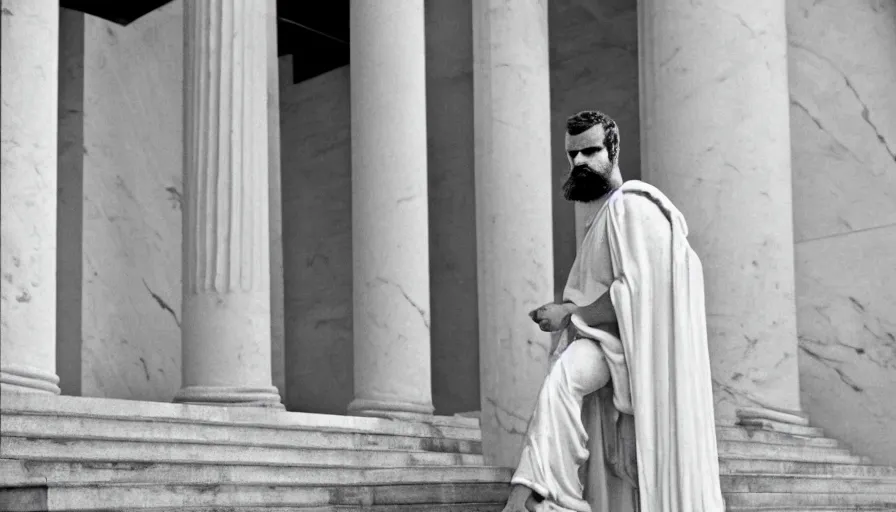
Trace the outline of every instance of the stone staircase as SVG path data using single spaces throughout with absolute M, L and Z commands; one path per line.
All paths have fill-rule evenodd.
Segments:
M 477 419 L 439 417 L 423 422 L 309 414 L 245 408 L 229 408 L 83 398 L 3 395 L 0 419 L 0 511 L 194 510 L 251 512 L 364 510 L 379 511 L 433 510 L 438 511 L 500 511 L 508 491 L 509 469 L 484 467 Z
M 731 427 L 717 426 L 720 460 L 720 478 L 728 512 L 761 511 L 765 512 L 828 511 L 896 511 L 896 468 L 872 465 L 868 458 L 855 456 L 841 446 L 837 440 L 824 437 L 821 428 L 793 425 L 767 420 L 753 420 L 747 425 Z
M 484 466 L 478 422 L 475 418 L 437 417 L 421 422 L 283 412 L 266 410 L 197 406 L 85 398 L 3 395 L 0 411 L 0 511 L 188 510 L 250 512 L 365 510 L 374 511 L 500 511 L 507 494 L 511 470 Z M 762 421 L 749 426 L 718 427 L 722 485 L 729 511 L 896 510 L 896 469 L 870 465 L 868 460 L 849 453 L 817 428 Z

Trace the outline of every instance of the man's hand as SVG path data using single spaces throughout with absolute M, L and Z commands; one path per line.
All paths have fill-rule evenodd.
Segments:
M 562 330 L 568 325 L 571 314 L 571 310 L 567 304 L 548 303 L 530 312 L 529 315 L 532 320 L 537 323 L 542 331 L 551 332 Z

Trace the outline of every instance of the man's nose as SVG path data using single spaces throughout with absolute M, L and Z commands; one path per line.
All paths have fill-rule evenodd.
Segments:
M 583 164 L 587 162 L 587 160 L 583 154 L 583 153 L 579 152 L 574 156 L 573 161 L 574 166 L 579 166 L 577 165 Z

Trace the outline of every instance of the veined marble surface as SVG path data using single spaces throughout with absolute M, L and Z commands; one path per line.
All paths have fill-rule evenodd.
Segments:
M 83 264 L 81 364 L 81 392 L 84 396 L 169 401 L 181 385 L 180 301 L 181 297 L 182 94 L 182 3 L 173 2 L 126 27 L 84 14 L 83 183 Z
M 548 9 L 546 3 L 491 1 L 474 2 L 473 17 L 476 236 L 477 243 L 480 376 L 483 452 L 487 463 L 508 466 L 517 464 L 524 432 L 548 367 L 550 335 L 540 331 L 527 315 L 533 309 L 554 299 L 553 233 L 551 176 L 550 86 Z
M 896 3 L 891 0 L 832 0 L 817 2 L 800 0 L 788 3 L 789 66 L 794 186 L 794 214 L 796 242 L 877 227 L 896 224 L 896 95 L 893 91 L 896 83 Z
M 640 54 L 641 58 L 642 168 L 644 179 L 664 191 L 687 218 L 690 242 L 703 264 L 707 327 L 717 421 L 734 422 L 737 408 L 756 405 L 788 409 L 799 409 L 796 309 L 794 302 L 793 246 L 785 10 L 781 2 L 708 2 L 696 10 L 685 0 L 646 0 L 639 2 Z
M 56 256 L 57 184 L 57 78 L 60 47 L 58 37 L 59 15 L 57 2 L 13 0 L 3 2 L 2 9 L 2 120 L 2 137 L 0 143 L 2 150 L 2 198 L 0 202 L 2 243 L 0 254 L 3 278 L 0 284 L 0 335 L 2 342 L 1 366 L 3 374 L 30 376 L 25 380 L 45 391 L 57 392 L 55 345 L 57 260 Z M 9 384 L 4 375 L 3 389 Z
M 884 228 L 819 239 L 797 245 L 797 278 L 802 402 L 813 423 L 824 428 L 830 435 L 847 443 L 862 455 L 870 456 L 875 463 L 896 464 L 896 439 L 892 427 L 896 417 L 893 395 L 896 388 L 896 314 L 896 225 Z
M 825 1 L 797 0 L 788 3 L 789 63 L 798 316 L 802 402 L 813 422 L 878 463 L 896 464 L 896 438 L 891 434 L 896 411 L 892 397 L 896 384 L 896 168 L 896 40 L 896 2 L 889 0 L 829 0 Z

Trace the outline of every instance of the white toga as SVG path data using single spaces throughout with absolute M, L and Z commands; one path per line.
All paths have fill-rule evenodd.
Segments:
M 546 498 L 539 507 L 545 510 L 672 512 L 723 512 L 724 506 L 720 490 L 709 358 L 706 335 L 702 266 L 687 241 L 687 226 L 682 215 L 659 190 L 640 181 L 629 181 L 613 193 L 590 221 L 567 282 L 563 299 L 585 307 L 609 290 L 619 324 L 619 336 L 584 325 L 579 317 L 572 320 L 580 327 L 563 332 L 557 348 L 558 355 L 540 392 L 513 483 L 524 484 Z M 605 360 L 612 378 L 611 387 L 594 378 L 593 366 Z

